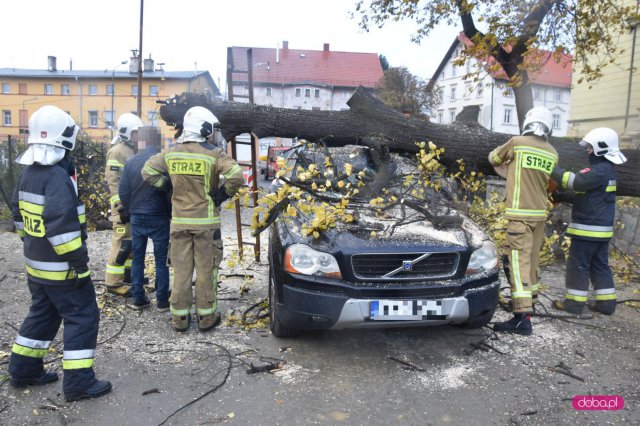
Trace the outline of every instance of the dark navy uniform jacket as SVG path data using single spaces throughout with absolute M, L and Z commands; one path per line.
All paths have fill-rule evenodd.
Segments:
M 36 284 L 49 285 L 75 284 L 79 272 L 83 276 L 89 275 L 88 264 L 89 258 L 85 241 L 87 237 L 85 214 L 85 206 L 79 202 L 75 186 L 71 177 L 75 172 L 71 161 L 66 157 L 55 165 L 45 166 L 34 164 L 26 167 L 22 172 L 12 197 L 12 211 L 17 230 L 24 242 L 24 258 L 27 270 L 28 282 Z
M 613 236 L 615 215 L 616 185 L 615 165 L 603 157 L 590 154 L 589 159 L 590 166 L 577 173 L 572 173 L 556 167 L 552 173 L 552 177 L 558 184 L 559 188 L 568 189 L 574 193 L 561 193 L 554 197 L 558 201 L 573 202 L 571 222 L 565 232 L 573 238 L 595 241 L 607 241 Z

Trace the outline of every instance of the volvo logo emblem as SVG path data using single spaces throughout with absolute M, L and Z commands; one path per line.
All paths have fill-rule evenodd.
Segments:
M 407 260 L 403 260 L 402 264 L 403 268 L 403 270 L 407 271 L 411 271 L 413 267 L 413 261 Z

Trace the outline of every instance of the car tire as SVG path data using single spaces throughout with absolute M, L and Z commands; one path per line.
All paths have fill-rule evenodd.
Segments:
M 467 329 L 475 329 L 482 328 L 490 322 L 493 317 L 495 310 L 495 308 L 488 312 L 479 316 L 477 316 L 466 322 L 460 324 L 460 327 Z
M 303 331 L 284 326 L 280 321 L 278 307 L 278 297 L 276 289 L 275 278 L 272 264 L 270 261 L 269 272 L 269 295 L 270 317 L 270 329 L 273 335 L 277 337 L 281 337 L 285 338 L 290 337 L 296 337 L 301 335 Z

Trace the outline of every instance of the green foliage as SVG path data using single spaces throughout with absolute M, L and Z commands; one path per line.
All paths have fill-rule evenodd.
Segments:
M 437 91 L 432 90 L 424 80 L 411 74 L 406 67 L 393 67 L 385 71 L 383 76 L 376 86 L 376 95 L 388 106 L 400 112 L 414 116 L 421 116 L 438 105 L 440 101 Z
M 388 61 L 385 55 L 379 55 L 379 59 L 381 64 L 381 67 L 383 71 L 387 71 L 388 70 L 390 66 Z
M 82 142 L 77 144 L 73 153 L 73 157 L 76 168 L 78 187 L 78 193 L 80 201 L 85 204 L 86 212 L 87 225 L 90 229 L 94 229 L 99 221 L 108 219 L 109 207 L 109 195 L 107 186 L 105 182 L 104 174 L 107 148 L 103 142 Z

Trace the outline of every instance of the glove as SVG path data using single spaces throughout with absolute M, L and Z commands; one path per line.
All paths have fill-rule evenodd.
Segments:
M 218 188 L 211 193 L 210 194 L 214 201 L 215 206 L 218 207 L 225 201 L 230 198 L 231 198 L 226 192 L 223 188 Z
M 120 222 L 123 224 L 130 222 L 130 215 L 128 211 L 126 211 L 124 207 L 121 207 L 117 209 L 120 217 Z
M 76 287 L 78 288 L 82 288 L 88 285 L 93 285 L 92 281 L 89 268 L 86 266 L 79 268 L 76 269 L 77 278 L 76 276 Z

